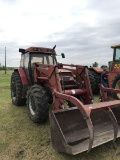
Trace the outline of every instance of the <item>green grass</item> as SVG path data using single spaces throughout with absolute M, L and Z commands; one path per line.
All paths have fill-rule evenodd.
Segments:
M 12 160 L 16 159 L 21 160 L 99 160 L 115 160 L 120 159 L 120 140 L 118 139 L 116 144 L 114 145 L 110 142 L 93 149 L 92 150 L 88 155 L 86 152 L 73 156 L 59 153 L 52 148 L 50 137 L 50 133 L 49 122 L 43 125 L 39 125 L 35 124 L 29 120 L 27 113 L 27 109 L 26 106 L 22 107 L 17 107 L 13 105 L 12 106 L 10 95 L 10 78 L 11 72 L 6 71 L 8 72 L 5 76 L 4 72 L 0 71 L 0 160 Z M 99 97 L 100 96 L 95 96 L 95 100 L 98 101 Z
M 12 72 L 13 71 L 7 71 L 7 74 L 4 73 L 4 71 L 0 70 L 0 85 L 1 89 L 3 86 L 4 88 L 7 87 L 7 89 L 10 85 L 10 76 Z

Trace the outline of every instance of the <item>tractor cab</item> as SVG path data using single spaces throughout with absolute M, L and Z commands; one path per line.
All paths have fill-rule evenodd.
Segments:
M 33 84 L 34 82 L 33 67 L 34 63 L 49 65 L 56 65 L 57 63 L 55 48 L 56 47 L 55 45 L 52 49 L 48 48 L 38 47 L 31 47 L 27 49 L 21 49 L 20 47 L 19 52 L 21 52 L 21 54 L 20 67 L 24 69 L 25 73 L 30 84 Z M 65 58 L 65 56 L 62 52 L 61 56 L 64 58 Z M 45 67 L 44 65 L 43 67 Z
M 56 64 L 57 62 L 55 56 L 56 55 L 55 50 L 53 53 L 53 49 L 46 48 L 36 47 L 31 47 L 25 50 L 26 49 L 19 49 L 19 52 L 23 53 L 21 55 L 20 67 L 28 68 L 29 65 L 31 67 L 32 64 L 36 62 L 40 63 L 41 64 Z
M 113 61 L 108 62 L 109 66 L 108 81 L 109 88 L 111 88 L 120 89 L 120 82 L 119 78 L 120 72 L 120 44 L 116 45 L 110 47 L 113 49 Z M 120 94 L 113 94 L 115 95 L 114 98 L 120 99 Z
M 108 62 L 109 64 L 109 70 L 112 72 L 120 72 L 120 43 L 119 45 L 111 46 L 111 47 L 113 50 L 113 61 Z
M 114 49 L 113 54 L 113 60 L 114 62 L 118 62 L 119 61 L 120 63 L 120 43 L 119 45 L 113 46 L 110 47 Z

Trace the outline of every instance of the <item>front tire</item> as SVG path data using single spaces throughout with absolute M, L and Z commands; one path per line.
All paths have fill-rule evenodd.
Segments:
M 10 83 L 11 89 L 11 95 L 12 103 L 17 106 L 22 106 L 26 104 L 26 99 L 24 98 L 22 98 L 22 93 L 23 87 L 20 75 L 18 75 L 20 74 L 16 71 L 12 73 L 11 78 L 11 85 Z
M 49 105 L 47 94 L 44 88 L 38 85 L 35 85 L 33 86 L 28 90 L 27 95 L 27 101 L 28 113 L 29 117 L 33 122 L 38 123 L 42 123 L 46 121 L 48 117 Z

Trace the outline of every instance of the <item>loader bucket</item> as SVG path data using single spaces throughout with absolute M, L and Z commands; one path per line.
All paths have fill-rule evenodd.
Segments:
M 120 136 L 120 129 L 117 123 L 118 120 L 120 124 L 120 107 L 117 105 L 120 104 L 120 101 L 112 101 L 112 103 L 110 102 L 104 102 L 97 104 L 83 105 L 87 109 L 86 110 L 91 107 L 95 108 L 93 110 L 91 109 L 90 117 L 88 119 L 90 119 L 90 123 L 87 122 L 87 119 L 85 119 L 82 114 L 78 108 L 79 107 L 75 107 L 67 109 L 63 109 L 55 111 L 50 111 L 49 115 L 50 121 L 51 139 L 53 147 L 53 148 L 59 152 L 67 153 L 73 155 L 75 155 L 85 151 L 89 151 L 90 149 L 95 147 L 112 140 L 115 141 L 116 138 Z M 114 111 L 113 111 L 109 108 L 113 108 Z M 117 121 L 116 119 L 117 116 Z

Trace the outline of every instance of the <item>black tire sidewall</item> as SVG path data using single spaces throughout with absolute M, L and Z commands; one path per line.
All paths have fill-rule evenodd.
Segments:
M 26 99 L 24 98 L 22 98 L 22 91 L 23 87 L 20 75 L 18 75 L 20 74 L 16 71 L 12 73 L 11 78 L 11 85 L 10 83 L 11 89 L 11 95 L 12 103 L 17 106 L 22 106 L 26 104 Z M 15 99 L 13 99 L 12 92 L 12 84 L 13 80 L 14 82 L 16 93 Z
M 93 92 L 94 94 L 98 94 L 100 91 L 99 85 L 101 82 L 101 74 L 98 73 L 93 70 L 89 70 L 94 78 L 94 85 Z
M 42 123 L 46 122 L 47 118 L 48 120 L 48 115 L 49 107 L 48 98 L 46 92 L 43 87 L 42 87 L 38 85 L 36 85 L 32 86 L 28 91 L 27 96 L 27 101 L 28 113 L 29 117 L 33 122 L 38 123 Z M 33 104 L 35 105 L 35 109 L 34 113 L 36 114 L 33 115 L 30 109 L 30 102 L 30 98 L 33 97 L 34 101 L 34 103 Z M 31 106 L 32 107 L 34 107 L 34 106 Z
M 92 74 L 91 70 L 88 70 L 88 73 L 91 87 L 92 91 L 92 93 L 95 93 L 96 88 L 95 87 L 95 80 L 93 75 Z

